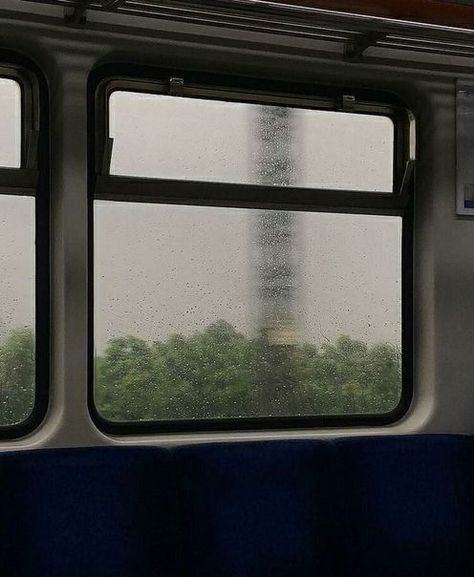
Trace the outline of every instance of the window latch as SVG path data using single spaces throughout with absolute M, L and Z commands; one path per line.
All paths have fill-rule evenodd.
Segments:
M 169 94 L 173 96 L 183 96 L 184 88 L 184 78 L 172 77 L 169 82 Z
M 348 94 L 344 94 L 340 99 L 338 110 L 343 111 L 349 112 L 354 110 L 356 105 L 356 99 L 354 95 Z

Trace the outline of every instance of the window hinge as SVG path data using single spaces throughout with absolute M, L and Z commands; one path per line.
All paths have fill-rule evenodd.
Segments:
M 31 130 L 28 135 L 26 155 L 26 168 L 33 169 L 37 167 L 38 148 L 39 136 L 39 130 Z
M 110 168 L 112 156 L 113 147 L 114 139 L 110 137 L 108 137 L 105 142 L 104 147 L 103 159 L 102 168 L 102 175 L 108 176 L 110 173 Z
M 407 161 L 401 183 L 399 192 L 400 196 L 404 196 L 408 194 L 414 175 L 415 160 L 412 159 Z

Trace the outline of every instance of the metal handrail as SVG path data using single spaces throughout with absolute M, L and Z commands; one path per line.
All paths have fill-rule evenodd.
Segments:
M 404 21 L 359 14 L 352 14 L 302 6 L 286 5 L 258 0 L 201 0 L 197 2 L 185 0 L 29 0 L 37 3 L 61 6 L 72 11 L 68 18 L 69 23 L 78 25 L 88 10 L 200 24 L 302 37 L 346 44 L 345 52 L 349 59 L 359 58 L 369 46 L 452 56 L 474 57 L 474 30 L 416 22 Z

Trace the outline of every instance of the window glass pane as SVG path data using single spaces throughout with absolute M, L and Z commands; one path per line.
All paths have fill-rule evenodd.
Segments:
M 399 403 L 401 388 L 400 365 L 401 329 L 401 221 L 400 217 L 181 206 L 95 201 L 95 398 L 98 410 L 107 420 L 124 421 L 265 416 L 375 414 L 388 412 Z
M 109 133 L 114 140 L 110 174 L 169 179 L 184 179 L 204 181 L 385 192 L 393 191 L 394 126 L 390 118 L 380 116 L 291 108 L 212 100 L 173 97 L 161 95 L 116 91 L 110 96 Z
M 35 378 L 35 342 L 34 337 L 35 315 L 35 199 L 30 197 L 0 195 L 0 425 L 13 425 L 21 422 L 29 416 L 34 406 Z
M 0 77 L 0 167 L 5 167 L 16 168 L 21 166 L 21 89 L 19 84 L 14 80 Z

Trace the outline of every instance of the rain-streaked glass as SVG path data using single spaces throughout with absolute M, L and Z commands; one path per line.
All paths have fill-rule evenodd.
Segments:
M 34 405 L 35 387 L 35 340 L 34 336 L 35 316 L 35 199 L 31 197 L 0 195 L 0 425 L 14 425 L 22 422 L 31 414 Z
M 342 214 L 95 201 L 95 402 L 102 416 L 112 421 L 139 421 L 271 416 L 375 414 L 388 412 L 397 406 L 401 392 L 401 217 Z
M 110 174 L 124 176 L 249 184 L 262 184 L 298 187 L 380 192 L 393 192 L 394 125 L 391 119 L 384 116 L 293 108 L 122 91 L 115 91 L 109 98 L 109 136 L 114 139 Z
M 21 89 L 19 83 L 12 79 L 0 77 L 0 167 L 17 168 L 21 166 Z

